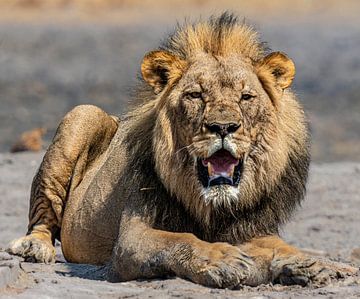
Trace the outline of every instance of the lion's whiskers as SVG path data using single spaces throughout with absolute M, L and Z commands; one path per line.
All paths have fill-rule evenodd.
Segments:
M 175 154 L 177 155 L 182 151 L 191 147 L 191 145 L 192 147 L 194 143 L 190 143 L 192 144 L 183 147 L 176 151 Z

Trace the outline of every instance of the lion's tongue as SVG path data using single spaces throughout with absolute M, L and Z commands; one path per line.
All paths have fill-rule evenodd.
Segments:
M 208 167 L 208 171 L 209 177 L 218 176 L 226 176 L 231 177 L 233 176 L 234 168 L 238 163 L 239 161 L 231 155 L 228 151 L 224 150 L 220 150 L 208 158 L 203 160 L 204 167 Z

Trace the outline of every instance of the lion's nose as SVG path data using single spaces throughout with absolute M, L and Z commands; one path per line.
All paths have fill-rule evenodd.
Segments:
M 207 124 L 205 125 L 208 130 L 213 133 L 217 133 L 218 134 L 223 138 L 227 135 L 231 133 L 234 133 L 240 126 L 240 124 L 232 123 L 223 124 L 217 123 L 210 123 L 212 124 Z

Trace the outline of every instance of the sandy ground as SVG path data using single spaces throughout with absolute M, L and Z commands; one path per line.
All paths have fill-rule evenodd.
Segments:
M 360 296 L 360 277 L 350 278 L 320 289 L 274 286 L 269 285 L 235 291 L 205 288 L 181 279 L 142 281 L 133 281 L 125 283 L 110 283 L 102 280 L 103 269 L 92 266 L 65 263 L 58 246 L 57 264 L 52 265 L 30 264 L 8 257 L 5 252 L 0 253 L 0 297 L 39 298 L 169 298 L 177 297 L 192 298 L 229 298 L 236 297 L 271 298 L 317 298 L 344 297 L 348 298 Z M 360 163 L 344 163 L 312 164 L 307 197 L 302 207 L 296 214 L 292 222 L 284 227 L 282 235 L 289 242 L 314 254 L 327 256 L 339 261 L 349 261 L 360 267 L 359 215 L 360 193 Z M 0 247 L 5 248 L 9 241 L 26 233 L 29 192 L 31 180 L 44 154 L 23 153 L 25 154 L 0 154 L 0 235 Z

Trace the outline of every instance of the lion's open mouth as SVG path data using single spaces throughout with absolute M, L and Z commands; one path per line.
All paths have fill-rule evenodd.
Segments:
M 197 164 L 199 178 L 204 187 L 208 187 L 218 185 L 226 184 L 236 186 L 239 184 L 243 166 L 243 161 L 235 158 L 226 149 L 221 149 L 215 153 L 211 156 L 205 159 L 198 159 Z

